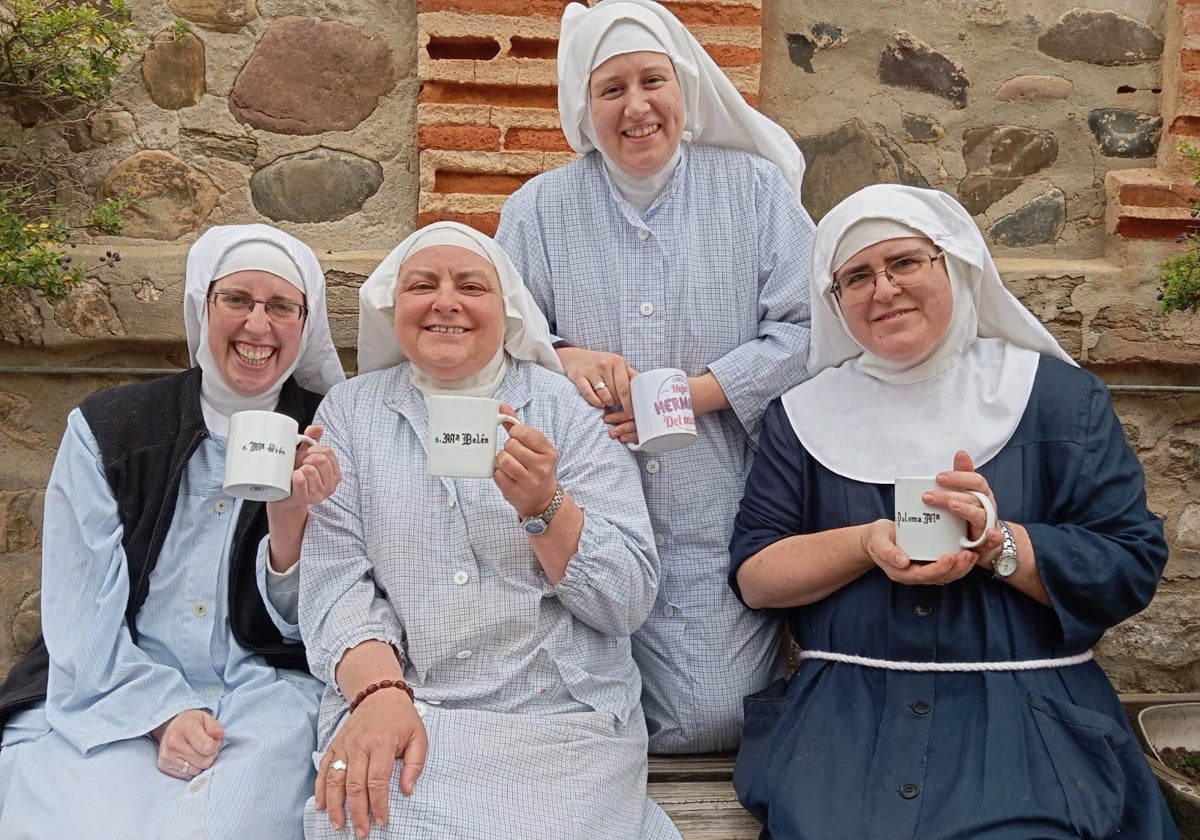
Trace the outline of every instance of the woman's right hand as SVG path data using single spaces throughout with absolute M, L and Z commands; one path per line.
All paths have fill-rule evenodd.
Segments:
M 557 350 L 558 356 L 566 374 L 588 403 L 599 408 L 619 405 L 631 411 L 630 380 L 638 374 L 621 355 L 607 352 L 593 351 L 575 347 L 564 347 Z
M 385 689 L 369 694 L 351 714 L 336 735 L 320 761 L 314 792 L 316 811 L 328 811 L 330 824 L 338 831 L 345 826 L 347 812 L 357 837 L 366 837 L 371 826 L 384 826 L 388 821 L 389 783 L 396 760 L 404 758 L 398 787 L 406 795 L 411 795 L 424 766 L 428 745 L 428 735 L 413 703 L 403 690 Z M 336 769 L 331 766 L 338 760 L 345 762 L 345 769 Z
M 894 582 L 906 585 L 941 585 L 955 581 L 967 575 L 978 561 L 979 556 L 976 552 L 966 549 L 956 553 L 944 555 L 934 562 L 912 562 L 896 544 L 895 522 L 890 519 L 878 519 L 866 525 L 862 533 L 862 548 L 867 557 Z
M 151 731 L 150 735 L 159 744 L 157 764 L 158 769 L 165 774 L 181 780 L 188 781 L 198 774 L 212 767 L 216 760 L 224 734 L 223 727 L 210 713 L 202 709 L 194 709 L 181 712 Z

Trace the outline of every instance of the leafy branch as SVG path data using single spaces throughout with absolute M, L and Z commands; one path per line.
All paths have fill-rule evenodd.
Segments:
M 1200 312 L 1200 232 L 1183 233 L 1176 241 L 1186 245 L 1186 250 L 1182 253 L 1174 255 L 1159 263 L 1160 281 L 1158 298 L 1161 312 L 1184 311 Z M 1193 165 L 1189 178 L 1194 187 L 1200 187 L 1200 148 L 1180 140 L 1176 150 Z M 1193 200 L 1190 214 L 1193 219 L 1200 217 L 1200 204 Z
M 140 45 L 141 37 L 133 28 L 128 0 L 0 0 L 0 102 L 13 108 L 14 114 L 26 127 L 47 115 L 59 130 L 66 124 L 66 114 L 77 106 L 98 104 L 108 96 L 125 59 Z M 69 158 L 45 154 L 34 145 L 16 138 L 0 141 L 0 289 L 36 290 L 52 301 L 60 299 L 86 278 L 86 267 L 69 256 L 72 238 L 85 231 L 117 236 L 125 229 L 122 213 L 134 199 L 133 195 L 102 201 L 72 225 L 57 195 L 76 186 L 75 165 Z M 111 251 L 99 261 L 111 267 L 120 257 Z
M 131 28 L 131 10 L 126 0 L 102 0 L 94 5 L 76 0 L 1 0 L 0 5 L 0 98 L 35 101 L 52 108 L 101 100 L 111 92 L 113 82 L 123 62 L 138 46 L 141 37 Z

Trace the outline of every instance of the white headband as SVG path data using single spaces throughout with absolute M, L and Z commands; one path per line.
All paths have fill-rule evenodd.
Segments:
M 910 238 L 928 238 L 925 234 L 898 221 L 878 218 L 869 218 L 856 221 L 839 239 L 832 263 L 834 273 L 840 270 L 858 252 L 877 243 L 891 239 Z
M 597 47 L 591 66 L 592 72 L 609 59 L 615 56 L 637 52 L 651 52 L 669 55 L 667 48 L 645 27 L 634 21 L 623 20 L 616 23 L 606 31 Z
M 280 246 L 268 241 L 259 239 L 240 242 L 226 251 L 219 261 L 212 278 L 214 282 L 234 273 L 254 270 L 267 272 L 287 281 L 303 292 L 305 285 L 297 265 Z

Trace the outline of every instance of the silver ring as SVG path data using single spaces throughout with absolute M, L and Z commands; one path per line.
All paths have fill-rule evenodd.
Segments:
M 608 388 L 603 380 L 598 380 L 594 386 L 594 390 L 598 391 L 599 390 Z
M 345 771 L 347 768 L 347 763 L 342 759 L 337 759 L 330 764 L 330 770 Z
M 185 775 L 189 774 L 190 767 L 190 763 L 185 760 L 182 765 L 180 769 L 180 773 Z

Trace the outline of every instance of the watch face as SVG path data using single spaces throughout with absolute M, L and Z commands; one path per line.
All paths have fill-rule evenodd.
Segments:
M 993 566 L 993 572 L 998 577 L 1005 578 L 1010 576 L 1017 570 L 1018 564 L 1016 557 L 1008 554 L 1003 554 L 995 559 Z
M 532 536 L 537 536 L 543 534 L 547 529 L 548 525 L 540 518 L 535 517 L 525 521 L 521 524 L 526 533 Z

